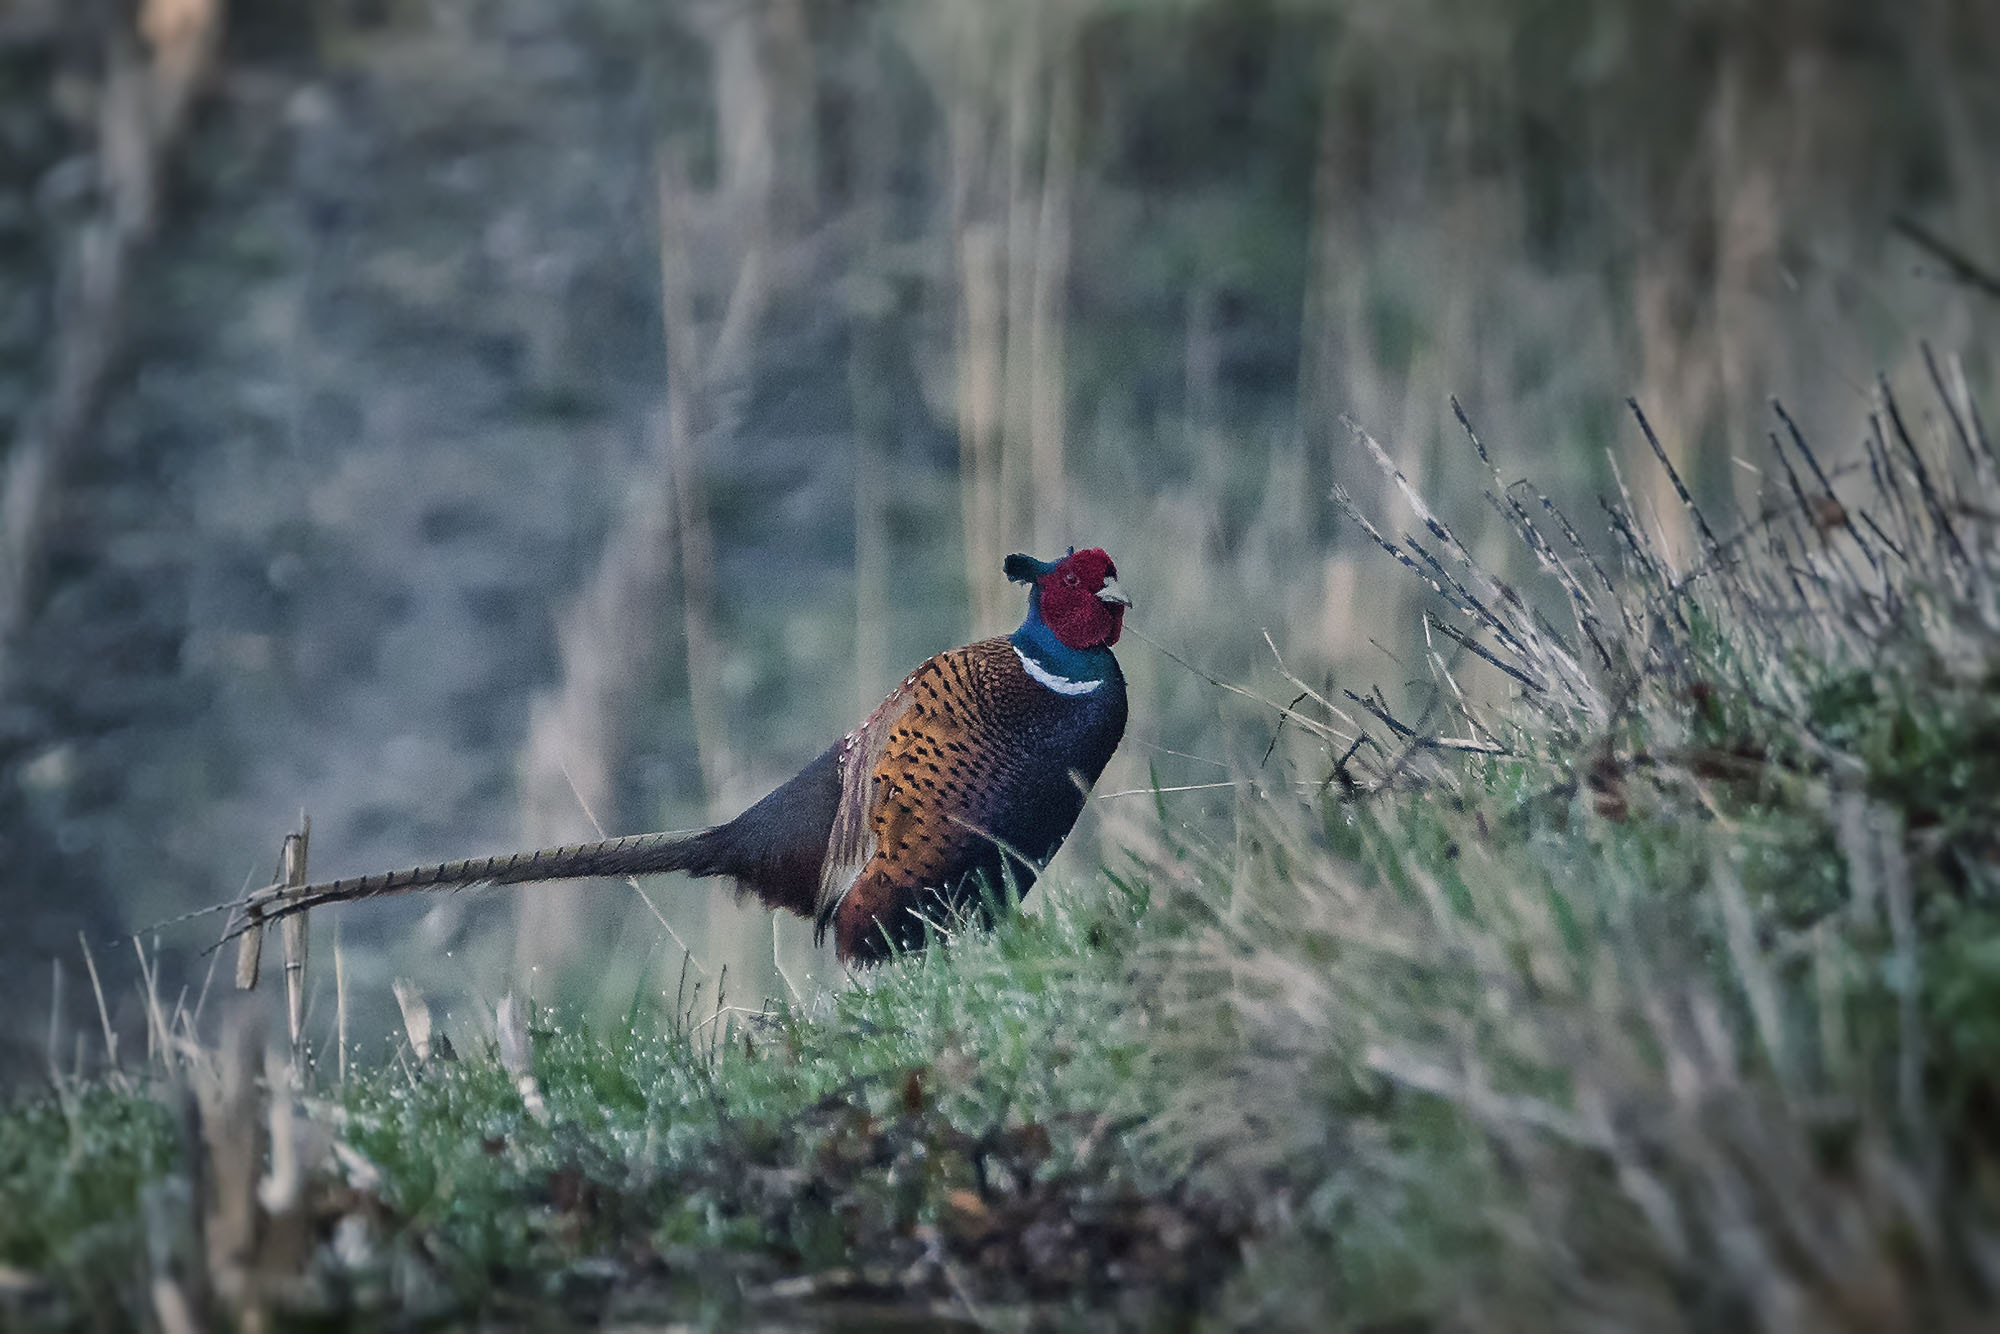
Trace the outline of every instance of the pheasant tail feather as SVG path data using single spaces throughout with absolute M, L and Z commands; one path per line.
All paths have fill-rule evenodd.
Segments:
M 479 885 L 503 885 L 552 880 L 631 876 L 680 870 L 707 876 L 727 870 L 719 861 L 718 830 L 708 829 L 685 833 L 650 833 L 521 853 L 440 863 L 408 869 L 323 882 L 294 889 L 274 885 L 258 891 L 243 901 L 244 919 L 226 939 L 261 925 L 326 905 L 425 891 L 456 890 Z

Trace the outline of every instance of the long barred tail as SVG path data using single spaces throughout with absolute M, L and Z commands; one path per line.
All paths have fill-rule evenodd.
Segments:
M 725 872 L 716 829 L 688 832 L 644 834 L 528 852 L 450 862 L 313 884 L 295 889 L 269 885 L 240 902 L 245 917 L 225 936 L 226 940 L 264 924 L 326 905 L 415 892 L 569 879 L 617 877 L 679 870 L 703 876 Z

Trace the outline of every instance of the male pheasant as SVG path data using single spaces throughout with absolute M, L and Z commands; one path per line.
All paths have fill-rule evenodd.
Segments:
M 1027 616 L 1015 633 L 939 653 L 914 670 L 865 721 L 782 785 L 730 821 L 692 833 L 657 833 L 345 879 L 289 890 L 274 886 L 250 897 L 243 929 L 327 904 L 425 890 L 676 871 L 734 878 L 740 893 L 815 921 L 819 940 L 831 929 L 841 960 L 865 964 L 923 944 L 925 921 L 952 910 L 977 909 L 985 919 L 1008 870 L 1024 892 L 1073 827 L 1087 794 L 1122 738 L 1127 716 L 1125 685 L 1112 651 L 1129 604 L 1109 555 L 1093 547 L 1047 563 L 1018 553 L 1005 559 L 1006 576 L 1029 587 Z

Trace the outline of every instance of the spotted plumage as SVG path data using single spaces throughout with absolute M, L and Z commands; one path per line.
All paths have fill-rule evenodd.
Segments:
M 740 892 L 814 920 L 821 936 L 831 933 L 841 959 L 863 964 L 924 943 L 926 921 L 967 908 L 986 916 L 1009 878 L 1024 892 L 1072 828 L 1093 785 L 1122 737 L 1126 719 L 1125 686 L 1111 647 L 1120 635 L 1126 599 L 1108 555 L 1092 548 L 1048 562 L 1009 556 L 1007 575 L 1029 587 L 1029 614 L 1016 633 L 940 653 L 913 671 L 865 721 L 785 783 L 731 821 L 690 834 L 648 834 L 501 857 L 456 862 L 252 895 L 247 914 L 252 924 L 331 903 L 430 889 L 677 871 L 734 878 Z

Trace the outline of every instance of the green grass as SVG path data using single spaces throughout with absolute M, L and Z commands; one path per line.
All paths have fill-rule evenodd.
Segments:
M 602 1279 L 613 1256 L 621 1283 L 675 1309 L 734 1314 L 750 1292 L 797 1273 L 854 1272 L 828 1288 L 835 1300 L 882 1291 L 901 1301 L 951 1298 L 954 1285 L 976 1284 L 985 1301 L 1003 1305 L 1100 1302 L 1119 1285 L 1100 1272 L 1090 1288 L 1078 1282 L 1104 1263 L 1086 1249 L 1039 1256 L 992 1221 L 1003 1216 L 1058 1225 L 1097 1210 L 1105 1226 L 1137 1234 L 1136 1208 L 1168 1187 L 1108 1129 L 1145 1115 L 1147 1100 L 1130 1085 L 1136 1037 L 1118 1022 L 1128 991 L 1120 958 L 1141 930 L 1130 909 L 1101 904 L 1089 912 L 1051 912 L 895 967 L 831 999 L 817 1018 L 787 1010 L 728 1028 L 689 1019 L 663 1029 L 644 1019 L 613 1035 L 530 1027 L 539 1109 L 490 1053 L 421 1071 L 379 1070 L 339 1099 L 346 1141 L 382 1173 L 382 1204 L 423 1244 L 445 1287 L 477 1303 L 491 1290 L 554 1297 L 583 1267 Z
M 146 1096 L 106 1082 L 64 1089 L 59 1096 L 36 1097 L 0 1108 L 0 1263 L 43 1277 L 62 1291 L 80 1319 L 114 1326 L 144 1271 L 145 1238 L 139 1207 L 144 1190 L 174 1167 L 178 1156 L 171 1116 Z M 0 1288 L 0 1313 L 5 1313 L 7 1293 Z
M 1165 1324 L 1188 1318 L 1280 1328 L 1971 1328 L 1992 1314 L 2000 1186 L 2000 534 L 1990 453 L 1891 464 L 1904 493 L 1850 486 L 1841 502 L 1880 530 L 1821 533 L 1781 510 L 1676 573 L 1643 538 L 1627 544 L 1615 593 L 1581 552 L 1543 541 L 1553 516 L 1514 512 L 1547 587 L 1505 584 L 1419 510 L 1419 540 L 1459 582 L 1439 611 L 1517 673 L 1510 693 L 1482 687 L 1446 637 L 1405 723 L 1307 690 L 1287 732 L 1293 786 L 1247 781 L 1227 827 L 1182 824 L 1162 797 L 1153 837 L 1092 884 L 1048 890 L 1039 913 L 882 968 L 841 993 L 750 1018 L 679 1000 L 596 1032 L 536 1013 L 520 1060 L 474 1027 L 455 1061 L 393 1061 L 305 1100 L 345 1153 L 320 1161 L 307 1208 L 318 1240 L 292 1303 L 305 1311 L 426 1313 L 439 1320 L 681 1317 L 721 1325 L 772 1315 L 869 1324 L 893 1314 L 1006 1325 Z M 146 1094 L 97 1085 L 14 1106 L 0 1118 L 0 1262 L 40 1278 L 49 1323 L 104 1324 L 139 1308 L 149 1185 L 175 1171 L 170 1120 Z
M 617 1032 L 585 1032 L 542 1010 L 528 1019 L 529 1064 L 507 1067 L 493 1038 L 459 1033 L 453 1059 L 401 1057 L 306 1100 L 345 1148 L 305 1207 L 322 1237 L 348 1227 L 340 1262 L 321 1256 L 301 1309 L 406 1310 L 451 1320 L 482 1315 L 590 1322 L 612 1312 L 729 1323 L 772 1310 L 868 1321 L 879 1310 L 969 1310 L 1083 1325 L 1112 1314 L 1146 1326 L 1220 1284 L 1230 1252 L 1194 1249 L 1234 1233 L 1233 1211 L 1221 1200 L 1193 1197 L 1128 1136 L 1153 1105 L 1137 1074 L 1144 1032 L 1131 1023 L 1132 958 L 1154 931 L 1135 896 L 1115 889 L 1057 903 L 895 965 L 813 1005 L 744 1018 L 697 1004 L 632 1014 Z M 171 1169 L 164 1082 L 150 1092 L 95 1087 L 73 1105 L 72 1123 L 47 1099 L 13 1108 L 0 1134 L 24 1147 L 7 1172 L 23 1197 L 0 1259 L 50 1279 L 66 1298 L 112 1274 L 129 1313 L 145 1258 L 138 1206 L 146 1184 Z M 66 1319 L 89 1325 L 91 1312 L 56 1302 Z

